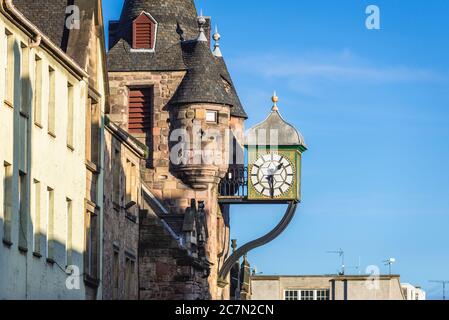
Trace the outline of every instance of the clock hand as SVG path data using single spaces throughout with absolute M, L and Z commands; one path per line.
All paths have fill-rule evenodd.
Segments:
M 268 176 L 267 177 L 268 182 L 270 189 L 270 195 L 272 199 L 274 196 L 274 175 L 272 174 Z

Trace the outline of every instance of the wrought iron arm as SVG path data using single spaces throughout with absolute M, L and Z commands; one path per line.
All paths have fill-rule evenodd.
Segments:
M 298 201 L 291 201 L 289 206 L 284 216 L 279 224 L 270 232 L 264 236 L 260 238 L 250 242 L 241 247 L 232 254 L 225 262 L 221 270 L 220 269 L 218 284 L 220 287 L 224 287 L 228 284 L 226 278 L 235 263 L 242 257 L 249 252 L 259 247 L 263 246 L 277 238 L 288 226 L 292 220 L 296 212 L 298 205 Z

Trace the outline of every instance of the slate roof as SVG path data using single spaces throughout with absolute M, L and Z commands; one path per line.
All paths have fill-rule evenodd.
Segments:
M 230 84 L 231 88 L 231 97 L 233 105 L 233 109 L 231 111 L 231 115 L 234 116 L 243 118 L 247 119 L 249 117 L 248 116 L 244 109 L 235 87 L 228 69 L 224 59 L 223 57 L 214 57 L 216 60 L 217 65 L 220 75 Z
M 68 5 L 68 0 L 54 0 L 50 1 L 46 0 L 13 0 L 13 5 L 24 14 L 26 18 L 32 22 L 36 26 L 57 45 L 65 51 L 65 47 L 64 43 L 67 43 L 68 37 L 68 32 L 64 33 L 64 27 L 66 14 L 65 12 Z
M 175 104 L 190 103 L 211 103 L 226 104 L 233 107 L 234 101 L 226 90 L 225 83 L 221 77 L 217 64 L 210 50 L 208 43 L 203 41 L 190 41 L 181 43 L 183 60 L 187 68 L 187 73 L 170 102 Z
M 88 61 L 87 57 L 89 50 L 80 50 L 80 48 L 87 47 L 90 39 L 90 34 L 85 30 L 91 30 L 92 22 L 95 17 L 94 15 L 97 11 L 98 1 L 86 0 L 13 0 L 13 4 L 18 10 L 53 42 L 78 63 L 82 68 L 86 68 Z M 66 14 L 66 7 L 74 4 L 80 8 L 80 30 L 66 28 L 66 19 L 71 14 Z
M 217 103 L 231 106 L 231 115 L 236 117 L 247 118 L 230 75 L 223 58 L 214 57 L 207 42 L 197 42 L 193 40 L 197 38 L 198 32 L 197 12 L 193 0 L 125 0 L 120 20 L 110 24 L 110 33 L 114 35 L 110 42 L 110 49 L 108 53 L 108 70 L 112 72 L 147 71 L 187 71 L 186 76 L 172 99 L 171 103 Z M 132 51 L 132 22 L 143 12 L 149 13 L 158 22 L 155 52 L 138 52 Z M 210 23 L 208 19 L 206 27 L 210 29 Z M 230 85 L 229 91 L 226 82 Z

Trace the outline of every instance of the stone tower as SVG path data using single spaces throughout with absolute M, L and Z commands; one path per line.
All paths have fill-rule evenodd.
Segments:
M 141 214 L 141 225 L 139 264 L 141 299 L 229 299 L 229 288 L 221 289 L 217 287 L 218 271 L 229 254 L 229 208 L 218 205 L 218 184 L 241 153 L 235 146 L 242 146 L 244 122 L 247 116 L 242 106 L 222 55 L 219 45 L 220 36 L 217 31 L 213 36 L 216 43 L 213 52 L 210 44 L 211 18 L 198 16 L 193 0 L 125 0 L 120 20 L 110 22 L 109 27 L 110 32 L 108 62 L 111 95 L 110 104 L 110 119 L 148 146 L 149 154 L 141 174 L 145 189 L 149 190 L 148 209 Z M 155 211 L 152 201 L 158 204 L 159 209 Z

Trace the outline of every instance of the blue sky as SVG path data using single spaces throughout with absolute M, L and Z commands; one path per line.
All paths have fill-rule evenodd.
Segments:
M 285 233 L 272 243 L 251 253 L 250 262 L 265 274 L 322 274 L 335 273 L 339 267 L 339 257 L 325 252 L 342 248 L 346 251 L 346 266 L 356 266 L 360 257 L 363 271 L 367 265 L 378 265 L 384 274 L 389 271 L 381 262 L 391 256 L 397 259 L 392 272 L 401 274 L 402 281 L 423 286 L 430 298 L 441 298 L 441 288 L 427 281 L 449 278 L 449 131 L 449 0 L 418 1 L 354 0 L 332 1 L 318 0 L 210 1 L 202 0 L 195 3 L 218 25 L 222 36 L 221 47 L 244 105 L 249 115 L 248 127 L 263 120 L 270 110 L 272 90 L 278 91 L 280 112 L 304 134 L 309 147 L 303 161 L 303 201 L 294 221 Z M 285 208 L 281 206 L 259 206 L 251 209 L 235 207 L 232 212 L 232 235 L 241 244 L 265 234 L 280 220 Z M 381 16 L 381 30 L 365 29 L 365 8 L 371 4 L 379 5 Z M 119 18 L 122 1 L 104 0 L 106 20 Z

